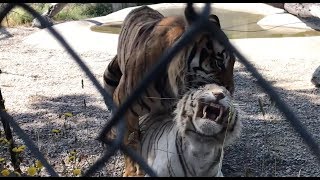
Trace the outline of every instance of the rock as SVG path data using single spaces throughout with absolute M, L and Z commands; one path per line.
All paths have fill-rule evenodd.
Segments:
M 291 14 L 295 15 L 298 17 L 317 17 L 319 18 L 320 16 L 317 16 L 317 15 L 319 12 L 320 3 L 284 3 L 284 9 Z
M 43 27 L 38 19 L 34 19 L 32 22 L 32 27 L 42 28 L 40 29 L 48 27 L 53 25 L 53 22 L 51 18 L 47 16 L 43 15 L 42 17 L 49 23 L 45 26 L 44 25 Z
M 320 23 L 316 23 L 317 21 L 316 19 L 304 18 L 299 18 L 291 14 L 287 13 L 283 13 L 279 14 L 274 14 L 265 16 L 265 17 L 256 23 L 264 29 L 269 29 L 275 31 L 283 31 L 295 33 L 300 32 L 310 31 L 316 29 L 320 29 Z
M 312 76 L 311 82 L 317 87 L 320 87 L 320 65 L 315 71 Z
M 318 6 L 311 6 L 309 9 L 311 15 L 313 15 L 315 17 L 319 17 L 320 19 L 320 7 Z

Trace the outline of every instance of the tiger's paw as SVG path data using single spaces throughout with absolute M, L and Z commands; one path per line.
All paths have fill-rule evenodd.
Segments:
M 125 168 L 124 170 L 123 177 L 144 177 L 145 175 L 144 171 L 143 171 L 137 163 L 136 162 L 132 168 L 132 166 L 130 167 Z

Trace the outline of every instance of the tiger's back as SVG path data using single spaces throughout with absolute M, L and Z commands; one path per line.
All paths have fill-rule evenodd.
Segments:
M 165 50 L 169 48 L 182 34 L 184 31 L 185 25 L 182 17 L 170 17 L 166 18 L 158 12 L 146 6 L 144 6 L 133 10 L 133 11 L 128 14 L 123 24 L 120 32 L 117 53 L 115 57 L 110 63 L 104 74 L 104 78 L 105 86 L 108 92 L 114 95 L 114 99 L 117 104 L 121 104 L 133 91 L 137 85 L 144 77 L 147 72 L 159 59 Z M 139 98 L 134 106 L 130 109 L 137 117 L 150 112 L 154 109 L 158 110 L 172 104 L 169 98 L 177 96 L 172 91 L 172 86 L 169 82 L 167 72 L 163 72 L 162 76 L 155 82 L 151 82 L 144 95 Z

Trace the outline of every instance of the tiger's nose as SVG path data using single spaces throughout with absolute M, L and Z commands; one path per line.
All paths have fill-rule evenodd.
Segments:
M 224 93 L 222 92 L 212 92 L 212 93 L 215 97 L 216 98 L 216 102 L 218 102 L 225 97 Z

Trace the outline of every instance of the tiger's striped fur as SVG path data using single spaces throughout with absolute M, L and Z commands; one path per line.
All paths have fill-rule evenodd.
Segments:
M 145 114 L 157 111 L 171 111 L 174 107 L 176 98 L 181 97 L 190 88 L 195 88 L 208 83 L 216 83 L 226 87 L 232 94 L 234 90 L 233 73 L 233 68 L 235 60 L 233 54 L 229 53 L 218 41 L 214 39 L 207 33 L 201 33 L 194 39 L 194 43 L 188 45 L 174 57 L 168 66 L 146 89 L 145 93 L 140 97 L 136 101 L 129 109 L 125 115 L 128 130 L 125 134 L 124 143 L 140 153 L 139 129 L 138 125 L 139 117 Z M 130 11 L 124 21 L 119 36 L 117 54 L 109 64 L 104 73 L 104 83 L 106 91 L 113 95 L 113 101 L 120 106 L 133 91 L 137 85 L 144 77 L 146 73 L 158 60 L 162 54 L 176 42 L 187 28 L 193 23 L 193 13 L 186 9 L 185 12 L 185 17 L 175 16 L 165 17 L 157 11 L 145 6 Z M 125 166 L 124 176 L 144 175 L 136 164 L 132 162 L 130 158 L 125 156 Z M 210 15 L 209 19 L 214 23 L 220 26 L 219 18 L 214 15 Z M 115 132 L 113 132 L 109 137 L 114 136 Z M 129 139 L 129 135 L 134 137 Z
M 139 123 L 141 132 L 142 154 L 150 166 L 154 169 L 158 176 L 194 176 L 208 176 L 212 177 L 217 176 L 223 176 L 221 169 L 221 165 L 223 158 L 223 147 L 230 144 L 236 139 L 240 133 L 241 127 L 241 122 L 238 117 L 238 112 L 233 105 L 230 93 L 224 87 L 213 84 L 209 84 L 197 89 L 191 90 L 184 95 L 179 101 L 174 113 L 171 114 L 159 112 L 147 114 L 141 117 Z

